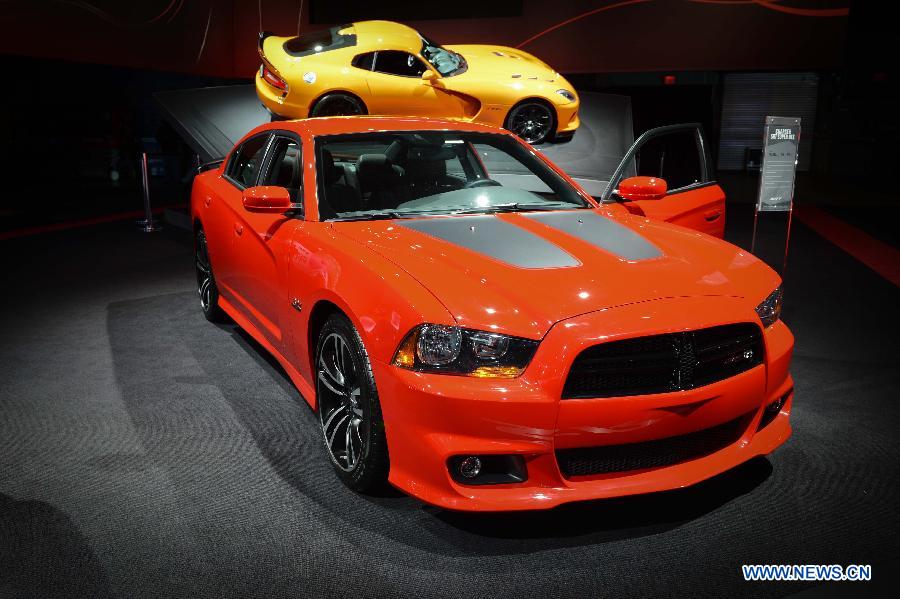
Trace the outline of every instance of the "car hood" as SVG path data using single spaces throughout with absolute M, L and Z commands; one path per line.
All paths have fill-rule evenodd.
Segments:
M 502 46 L 484 45 L 452 45 L 447 48 L 462 55 L 468 65 L 467 72 L 454 77 L 464 78 L 469 77 L 510 79 L 519 80 L 537 80 L 545 82 L 565 81 L 562 77 L 545 63 L 532 55 L 515 49 Z
M 725 296 L 747 298 L 748 318 L 753 316 L 752 309 L 778 285 L 778 276 L 753 255 L 721 240 L 684 228 L 631 216 L 614 215 L 600 209 L 576 210 L 333 223 L 338 232 L 397 264 L 441 301 L 460 326 L 538 339 L 558 321 L 581 314 L 633 303 L 667 298 L 701 296 Z

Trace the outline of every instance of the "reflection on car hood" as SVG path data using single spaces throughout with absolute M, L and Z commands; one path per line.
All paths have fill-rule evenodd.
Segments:
M 388 221 L 335 223 L 336 230 L 397 264 L 429 290 L 445 305 L 461 326 L 540 339 L 554 323 L 573 316 L 615 306 L 669 297 L 712 296 L 746 297 L 749 320 L 753 307 L 777 285 L 777 275 L 752 255 L 726 242 L 683 228 L 629 216 L 621 217 L 589 209 L 564 211 L 402 219 Z
M 463 56 L 468 65 L 468 71 L 458 77 L 494 77 L 513 78 L 523 80 L 537 80 L 547 82 L 562 81 L 562 77 L 550 67 L 532 55 L 515 49 L 501 46 L 481 45 L 453 45 L 446 48 Z

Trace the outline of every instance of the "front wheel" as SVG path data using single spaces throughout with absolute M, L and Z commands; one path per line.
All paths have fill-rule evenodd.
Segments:
M 316 389 L 318 414 L 327 453 L 339 478 L 349 487 L 359 492 L 373 491 L 383 487 L 387 479 L 389 461 L 384 427 L 378 395 L 368 356 L 358 332 L 344 315 L 334 314 L 326 321 L 318 340 L 316 354 Z
M 550 106 L 542 101 L 535 100 L 523 102 L 513 107 L 508 114 L 505 124 L 505 128 L 514 133 L 530 144 L 535 145 L 549 140 L 555 131 L 556 123 L 555 110 Z
M 366 114 L 366 109 L 363 103 L 358 99 L 348 94 L 340 93 L 327 94 L 317 101 L 310 111 L 309 117 L 343 116 L 362 115 Z

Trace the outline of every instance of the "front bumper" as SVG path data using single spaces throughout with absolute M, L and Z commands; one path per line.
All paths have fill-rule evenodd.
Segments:
M 580 99 L 576 99 L 575 101 L 567 104 L 556 105 L 557 115 L 557 135 L 573 133 L 577 130 L 580 125 L 579 111 L 580 103 Z
M 581 350 L 598 342 L 633 336 L 638 324 L 660 314 L 681 314 L 663 330 L 641 331 L 641 335 L 701 328 L 734 322 L 735 309 L 742 301 L 729 298 L 686 298 L 636 304 L 580 316 L 557 324 L 548 332 L 527 371 L 517 379 L 485 379 L 416 373 L 383 363 L 373 363 L 386 426 L 391 464 L 389 480 L 400 489 L 428 503 L 455 510 L 494 511 L 544 509 L 568 502 L 669 490 L 691 485 L 730 469 L 754 457 L 770 453 L 791 435 L 789 420 L 793 397 L 793 383 L 788 371 L 794 338 L 781 321 L 764 330 L 765 363 L 731 378 L 691 390 L 642 396 L 559 400 L 568 367 Z M 701 431 L 741 417 L 743 429 L 737 441 L 702 457 L 663 467 L 567 478 L 561 473 L 555 453 L 560 449 L 638 443 Z M 453 455 L 518 454 L 526 461 L 527 479 L 522 483 L 474 486 L 457 483 L 449 474 L 447 463 Z M 768 424 L 759 428 L 766 407 L 785 395 L 788 399 Z

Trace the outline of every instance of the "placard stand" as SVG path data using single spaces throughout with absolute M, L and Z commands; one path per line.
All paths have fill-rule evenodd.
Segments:
M 763 156 L 758 197 L 755 213 L 751 252 L 768 264 L 783 277 L 786 269 L 790 234 L 796 168 L 800 135 L 800 118 L 795 118 L 766 116 Z

